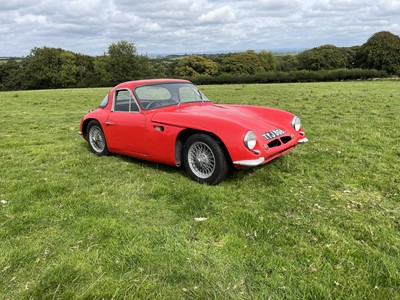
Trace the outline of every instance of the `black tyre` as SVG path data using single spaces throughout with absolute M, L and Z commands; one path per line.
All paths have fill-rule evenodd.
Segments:
M 203 184 L 216 185 L 225 179 L 228 173 L 228 163 L 222 146 L 212 137 L 206 134 L 199 133 L 191 136 L 184 145 L 184 152 L 183 150 L 185 168 L 189 175 L 193 180 Z
M 101 126 L 97 121 L 93 120 L 89 122 L 87 129 L 87 140 L 91 151 L 97 155 L 102 156 L 108 155 L 109 151 L 108 150 L 106 141 L 103 130 L 102 130 Z

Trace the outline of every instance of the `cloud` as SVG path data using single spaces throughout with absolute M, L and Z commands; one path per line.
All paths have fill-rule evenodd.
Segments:
M 236 17 L 235 12 L 230 5 L 226 5 L 225 6 L 215 9 L 203 14 L 198 18 L 198 22 L 201 24 L 216 24 L 233 23 L 236 21 Z
M 400 1 L 396 0 L 380 0 L 379 2 L 378 0 L 377 6 L 379 9 L 390 15 L 399 15 L 400 11 Z
M 375 6 L 376 2 L 375 0 L 362 0 L 364 1 L 356 0 L 316 0 L 312 6 L 312 7 L 317 10 L 321 10 L 337 12 L 347 13 L 350 11 L 358 11 L 366 8 L 370 8 Z
M 0 56 L 25 56 L 35 47 L 50 46 L 92 55 L 99 55 L 106 51 L 111 42 L 125 40 L 134 43 L 140 53 L 164 52 L 168 53 L 195 52 L 203 53 L 208 51 L 287 48 L 309 48 L 329 43 L 339 46 L 361 45 L 375 32 L 387 30 L 400 35 L 400 2 L 396 0 L 294 0 L 156 0 L 150 1 L 122 0 L 9 0 L 0 2 L 0 37 L 1 41 Z
M 274 11 L 275 10 L 290 10 L 298 5 L 298 1 L 284 0 L 257 0 L 259 1 L 254 1 L 253 4 L 258 9 L 265 9 Z
M 24 8 L 24 7 L 33 5 L 33 4 L 37 2 L 34 0 L 7 0 L 9 1 L 4 1 L 0 2 L 0 11 L 11 10 L 16 10 Z

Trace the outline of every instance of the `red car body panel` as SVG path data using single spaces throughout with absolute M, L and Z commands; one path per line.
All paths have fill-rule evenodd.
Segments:
M 292 125 L 294 115 L 288 112 L 271 108 L 243 105 L 221 105 L 206 101 L 202 102 L 187 103 L 146 110 L 141 108 L 139 112 L 116 112 L 112 110 L 115 91 L 122 89 L 127 89 L 132 92 L 139 86 L 161 83 L 191 83 L 184 80 L 161 79 L 163 80 L 144 80 L 128 82 L 118 85 L 110 91 L 107 105 L 90 112 L 83 118 L 80 124 L 80 130 L 85 140 L 88 121 L 97 120 L 103 129 L 109 151 L 138 158 L 165 164 L 178 166 L 181 164 L 178 138 L 184 131 L 203 132 L 209 133 L 219 139 L 227 151 L 230 160 L 236 168 L 248 167 L 263 164 L 290 151 L 299 143 L 307 142 L 302 129 L 296 131 Z M 253 150 L 249 150 L 244 144 L 244 137 L 250 129 L 257 135 L 257 144 Z M 282 136 L 268 140 L 263 134 L 279 129 L 283 132 Z

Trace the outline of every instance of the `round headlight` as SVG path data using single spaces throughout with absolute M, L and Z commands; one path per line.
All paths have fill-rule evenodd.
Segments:
M 292 121 L 292 124 L 293 128 L 297 131 L 299 131 L 301 127 L 301 122 L 299 117 L 295 116 Z
M 244 139 L 244 144 L 249 150 L 253 150 L 256 145 L 257 139 L 257 138 L 256 134 L 252 131 L 248 131 L 245 136 Z

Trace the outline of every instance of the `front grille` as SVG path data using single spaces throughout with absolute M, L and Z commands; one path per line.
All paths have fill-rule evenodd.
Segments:
M 292 139 L 292 137 L 290 136 L 284 136 L 279 138 L 278 138 L 272 141 L 267 144 L 269 149 L 270 148 L 277 147 L 283 144 L 285 144 L 291 141 Z
M 280 140 L 281 139 L 276 139 L 272 141 L 273 142 L 268 143 L 268 147 L 270 148 L 280 146 L 282 144 Z
M 285 144 L 292 140 L 292 137 L 288 136 L 283 136 L 285 137 L 281 137 L 282 144 L 283 143 Z

